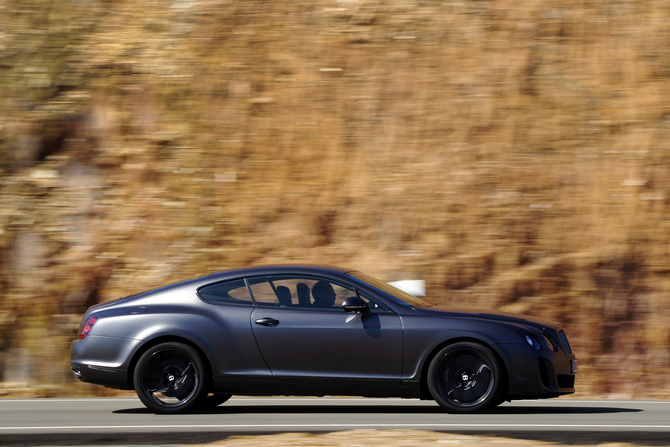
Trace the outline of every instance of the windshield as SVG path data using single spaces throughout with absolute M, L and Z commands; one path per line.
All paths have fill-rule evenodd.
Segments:
M 354 271 L 347 273 L 350 275 L 361 280 L 370 285 L 384 292 L 393 298 L 400 304 L 408 304 L 414 307 L 423 308 L 432 306 L 432 304 L 412 295 L 371 276 L 361 272 Z

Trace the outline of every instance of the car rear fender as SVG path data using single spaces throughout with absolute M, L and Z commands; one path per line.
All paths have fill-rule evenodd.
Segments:
M 149 349 L 159 344 L 167 342 L 173 342 L 182 343 L 192 347 L 198 351 L 208 369 L 207 374 L 208 380 L 211 380 L 212 372 L 212 359 L 203 345 L 200 340 L 187 333 L 174 333 L 167 332 L 163 333 L 157 333 L 153 336 L 147 339 L 140 345 L 137 348 L 129 358 L 129 363 L 127 371 L 127 378 L 130 389 L 134 389 L 133 377 L 135 368 L 140 357 Z
M 185 340 L 202 352 L 211 369 L 213 375 L 271 375 L 261 355 L 251 329 L 250 315 L 253 308 L 218 306 L 202 303 L 203 308 L 192 309 L 188 312 L 167 312 L 153 313 L 151 309 L 141 316 L 133 317 L 138 318 L 136 326 L 143 328 L 134 334 L 134 338 L 142 340 L 145 345 L 151 345 L 158 339 L 172 338 Z M 134 353 L 133 358 L 138 354 Z

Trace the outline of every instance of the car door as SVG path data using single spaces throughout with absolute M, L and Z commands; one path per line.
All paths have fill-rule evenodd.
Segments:
M 348 296 L 358 296 L 355 287 L 320 278 L 301 276 L 276 275 L 263 277 L 247 278 L 256 306 L 251 317 L 251 325 L 262 355 L 273 375 L 287 381 L 329 385 L 360 385 L 367 382 L 373 385 L 400 385 L 402 370 L 403 346 L 401 318 L 378 301 L 362 295 L 371 308 L 372 315 L 364 319 L 361 314 L 345 313 L 341 304 Z

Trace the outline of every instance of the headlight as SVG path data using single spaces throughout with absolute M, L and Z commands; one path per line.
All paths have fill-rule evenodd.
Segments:
M 533 336 L 531 335 L 526 335 L 526 340 L 530 346 L 531 346 L 536 350 L 540 350 L 541 348 L 540 342 Z

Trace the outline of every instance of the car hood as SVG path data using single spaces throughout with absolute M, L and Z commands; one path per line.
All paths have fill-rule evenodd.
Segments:
M 531 326 L 541 330 L 548 326 L 553 326 L 557 323 L 547 321 L 533 316 L 510 313 L 498 311 L 493 311 L 478 309 L 465 308 L 446 306 L 433 306 L 429 308 L 417 308 L 416 311 L 423 315 L 439 317 L 441 316 L 453 318 L 464 318 L 491 321 L 507 322 L 518 325 Z

